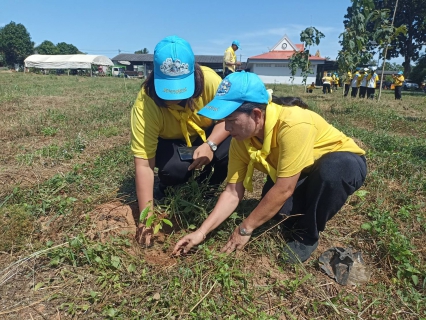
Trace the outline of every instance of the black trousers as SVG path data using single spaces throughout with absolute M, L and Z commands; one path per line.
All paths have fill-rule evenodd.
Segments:
M 291 217 L 283 222 L 284 230 L 293 230 L 295 239 L 305 243 L 313 243 L 319 239 L 319 233 L 325 229 L 326 222 L 330 220 L 344 205 L 348 197 L 361 187 L 365 180 L 367 172 L 366 160 L 364 156 L 360 156 L 349 152 L 332 152 L 323 156 L 314 163 L 309 173 L 301 175 L 292 196 L 288 199 L 278 213 L 282 218 L 285 214 Z M 270 189 L 274 184 L 269 176 L 262 192 L 262 198 Z M 300 216 L 292 217 L 290 216 L 300 214 Z
M 358 87 L 352 87 L 351 92 L 351 97 L 352 97 L 356 98 L 358 93 Z
M 324 94 L 329 93 L 330 93 L 331 85 L 332 84 L 323 84 L 323 92 Z
M 158 169 L 158 175 L 160 182 L 163 186 L 173 186 L 182 184 L 188 181 L 192 174 L 192 171 L 188 171 L 188 168 L 192 161 L 182 161 L 179 156 L 177 149 L 179 147 L 186 146 L 185 142 L 181 140 L 172 140 L 159 138 L 156 154 L 156 163 L 155 165 Z M 211 162 L 205 166 L 197 180 L 201 182 L 206 179 L 214 168 L 214 171 L 209 181 L 209 184 L 214 185 L 220 184 L 225 180 L 227 173 L 228 155 L 231 137 L 230 135 L 223 142 L 219 144 L 217 149 Z M 200 146 L 203 142 L 199 136 L 192 145 L 195 146 Z M 205 130 L 207 138 L 214 127 Z
M 348 95 L 350 87 L 350 84 L 345 84 L 344 87 L 345 85 L 344 90 L 345 90 L 344 93 L 345 98 L 347 95 Z
M 223 79 L 224 78 L 228 75 L 234 72 L 228 68 L 225 68 L 223 75 Z
M 367 90 L 367 87 L 361 86 L 360 85 L 359 94 L 359 98 L 365 98 Z
M 400 100 L 402 97 L 402 86 L 395 86 L 395 93 L 394 91 L 395 96 L 395 100 Z
M 367 88 L 367 98 L 370 99 L 374 99 L 375 93 L 375 88 Z

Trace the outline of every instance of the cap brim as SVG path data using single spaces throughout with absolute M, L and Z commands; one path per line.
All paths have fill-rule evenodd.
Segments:
M 214 99 L 205 106 L 205 107 L 200 110 L 197 114 L 214 120 L 220 120 L 225 118 L 228 116 L 241 106 L 245 101 L 229 101 L 221 99 Z
M 184 78 L 174 79 L 169 78 L 165 79 L 159 77 L 155 77 L 154 80 L 155 90 L 159 98 L 166 100 L 181 100 L 189 98 L 194 94 L 195 88 L 194 73 L 193 73 Z

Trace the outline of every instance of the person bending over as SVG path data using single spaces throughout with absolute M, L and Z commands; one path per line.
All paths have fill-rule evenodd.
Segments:
M 211 119 L 225 119 L 225 129 L 231 134 L 232 138 L 229 154 L 229 162 L 226 188 L 219 198 L 213 211 L 197 230 L 183 237 L 174 247 L 174 254 L 184 253 L 203 241 L 208 233 L 216 228 L 233 213 L 242 199 L 246 189 L 252 192 L 252 177 L 254 169 L 260 170 L 268 175 L 271 182 L 265 185 L 262 199 L 253 211 L 232 233 L 222 251 L 229 253 L 236 249 L 240 251 L 249 240 L 254 230 L 278 214 L 291 216 L 284 223 L 290 230 L 294 230 L 283 254 L 284 260 L 293 263 L 307 260 L 317 247 L 320 234 L 325 228 L 327 222 L 341 209 L 348 197 L 363 185 L 367 172 L 365 153 L 354 141 L 328 123 L 319 115 L 312 111 L 298 107 L 287 107 L 272 102 L 262 81 L 256 74 L 242 72 L 231 74 L 223 80 L 214 99 L 203 108 L 198 114 Z

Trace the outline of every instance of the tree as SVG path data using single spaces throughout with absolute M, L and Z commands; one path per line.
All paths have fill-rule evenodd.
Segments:
M 403 66 L 399 64 L 395 63 L 385 62 L 385 68 L 383 68 L 387 71 L 403 71 Z M 378 68 L 382 70 L 383 64 Z
M 61 42 L 56 45 L 56 46 L 58 54 L 64 55 L 77 54 L 81 54 L 81 53 L 77 47 L 71 44 L 68 44 L 64 42 Z
M 59 54 L 57 48 L 51 41 L 45 40 L 40 45 L 35 48 L 35 50 L 38 54 L 47 55 L 54 55 Z
M 136 54 L 148 54 L 149 52 L 150 51 L 146 48 L 144 48 L 144 49 L 133 52 Z
M 426 54 L 422 55 L 418 60 L 417 65 L 413 67 L 412 71 L 410 76 L 411 80 L 417 83 L 420 83 L 426 80 Z
M 318 46 L 320 42 L 320 39 L 325 37 L 324 34 L 314 27 L 309 27 L 302 31 L 300 35 L 300 40 L 303 42 L 305 50 L 301 51 L 295 52 L 290 59 L 289 66 L 292 76 L 292 83 L 297 70 L 299 69 L 301 70 L 301 74 L 303 78 L 302 82 L 305 84 L 305 90 L 306 92 L 307 79 L 308 75 L 313 73 L 309 59 L 310 55 L 310 47 L 314 44 Z
M 405 24 L 407 28 L 407 34 L 401 33 L 393 39 L 388 48 L 386 56 L 386 59 L 403 56 L 405 60 L 403 64 L 405 76 L 409 76 L 411 69 L 411 61 L 417 61 L 421 48 L 426 42 L 426 6 L 424 0 L 398 0 L 398 9 L 393 20 L 393 26 L 397 29 Z M 373 0 L 375 8 L 380 10 L 387 9 L 393 13 L 397 0 Z M 354 12 L 351 8 L 348 8 L 348 12 L 345 16 L 346 20 L 344 22 L 346 28 L 347 22 L 351 20 Z M 369 32 L 373 32 L 378 31 L 373 24 L 368 24 L 366 27 Z
M 348 8 L 348 14 L 344 17 L 348 19 L 344 21 L 345 31 L 340 35 L 342 48 L 339 52 L 337 59 L 340 73 L 343 75 L 343 81 L 347 71 L 353 72 L 356 66 L 363 65 L 365 64 L 373 58 L 373 54 L 368 49 L 371 36 L 368 30 L 368 25 L 374 25 L 373 16 L 374 18 L 374 7 L 373 0 L 352 0 L 352 6 Z
M 16 63 L 22 64 L 25 58 L 33 53 L 34 44 L 31 40 L 30 35 L 26 29 L 23 24 L 17 24 L 13 21 L 0 29 L 0 53 L 6 65 L 12 65 Z

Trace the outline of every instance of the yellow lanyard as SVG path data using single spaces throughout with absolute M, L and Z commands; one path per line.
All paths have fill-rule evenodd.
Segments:
M 187 125 L 188 124 L 193 128 L 202 139 L 205 143 L 206 139 L 206 136 L 204 130 L 199 127 L 190 117 L 192 116 L 193 112 L 188 108 L 186 108 L 182 111 L 180 111 L 168 108 L 168 109 L 174 117 L 178 120 L 180 124 L 181 130 L 185 139 L 187 146 L 190 147 L 192 146 L 188 130 Z

